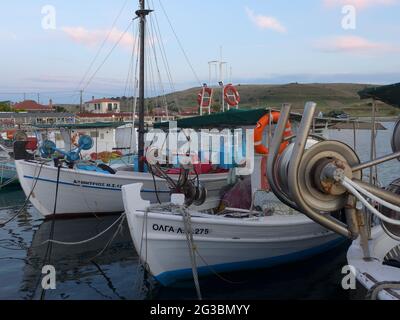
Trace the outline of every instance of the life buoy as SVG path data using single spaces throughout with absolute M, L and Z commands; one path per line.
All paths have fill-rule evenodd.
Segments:
M 269 149 L 262 144 L 264 132 L 265 129 L 270 123 L 277 124 L 280 116 L 280 112 L 274 112 L 264 115 L 258 122 L 254 134 L 255 151 L 259 154 L 264 155 L 269 155 Z M 293 135 L 292 130 L 291 123 L 288 121 L 284 135 L 285 138 L 289 137 Z M 290 143 L 287 141 L 283 141 L 278 152 L 282 153 L 288 145 Z
M 227 103 L 231 106 L 238 106 L 241 100 L 240 95 L 238 91 L 232 84 L 228 84 L 224 89 L 224 98 Z
M 197 99 L 198 105 L 204 107 L 208 107 L 211 105 L 212 101 L 211 96 L 212 98 L 213 90 L 214 89 L 207 87 L 205 87 L 201 89 L 202 90 L 198 93 L 198 97 Z M 206 98 L 206 93 L 209 96 L 207 97 Z

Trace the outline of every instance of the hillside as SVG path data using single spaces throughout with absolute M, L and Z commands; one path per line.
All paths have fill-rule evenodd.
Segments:
M 369 115 L 371 108 L 371 101 L 359 99 L 357 92 L 365 88 L 371 86 L 362 84 L 302 84 L 294 83 L 283 85 L 238 85 L 237 87 L 241 96 L 241 108 L 250 108 L 270 106 L 277 107 L 284 103 L 291 103 L 296 111 L 302 111 L 305 102 L 310 101 L 314 101 L 318 103 L 319 110 L 326 112 L 334 110 L 342 110 L 352 116 L 364 116 Z M 167 95 L 167 101 L 171 110 L 178 110 L 175 101 L 178 101 L 180 109 L 192 108 L 197 106 L 197 95 L 201 88 L 194 88 Z M 400 114 L 400 110 L 381 103 L 379 105 L 379 115 L 384 116 L 394 116 Z M 220 104 L 220 89 L 217 89 L 214 94 L 214 107 L 217 111 Z M 150 109 L 157 105 L 157 100 L 154 98 L 148 100 L 147 104 Z M 123 107 L 127 109 L 127 100 L 124 100 Z

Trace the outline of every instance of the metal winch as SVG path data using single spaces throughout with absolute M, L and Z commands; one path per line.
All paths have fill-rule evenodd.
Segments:
M 284 140 L 284 130 L 290 115 L 291 105 L 283 105 L 280 119 L 275 131 L 269 156 L 267 174 L 271 188 L 279 199 L 294 209 L 304 213 L 313 220 L 331 230 L 350 238 L 355 239 L 361 234 L 364 239 L 368 239 L 368 217 L 365 210 L 361 210 L 357 200 L 364 200 L 364 204 L 368 205 L 367 201 L 361 197 L 361 192 L 366 198 L 375 197 L 394 206 L 400 206 L 399 197 L 391 189 L 383 190 L 373 185 L 368 184 L 362 181 L 362 170 L 400 157 L 400 121 L 397 125 L 392 141 L 394 154 L 362 164 L 357 154 L 350 146 L 338 141 L 326 140 L 310 136 L 317 104 L 311 102 L 307 102 L 297 136 L 289 138 L 290 143 L 283 153 L 279 155 L 279 147 Z M 391 224 L 400 220 L 385 219 L 386 230 L 390 230 L 391 236 L 400 236 L 400 227 Z M 339 213 L 345 213 L 345 219 L 341 219 Z M 373 210 L 372 205 L 368 208 Z

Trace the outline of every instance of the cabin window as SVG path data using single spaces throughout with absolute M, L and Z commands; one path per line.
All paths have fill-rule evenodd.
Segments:
M 108 111 L 112 111 L 112 103 L 109 103 L 108 106 Z
M 96 131 L 92 131 L 90 134 L 91 137 L 94 138 L 98 138 L 99 137 L 99 133 Z

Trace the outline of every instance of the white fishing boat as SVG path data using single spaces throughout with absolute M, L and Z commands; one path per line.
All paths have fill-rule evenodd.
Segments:
M 142 184 L 134 184 L 123 187 L 123 195 L 126 213 L 131 235 L 136 249 L 144 263 L 149 266 L 151 273 L 161 284 L 168 286 L 180 280 L 193 278 L 192 267 L 195 267 L 200 276 L 249 269 L 258 269 L 301 260 L 326 251 L 343 242 L 344 238 L 337 235 L 320 226 L 305 216 L 282 205 L 276 199 L 268 204 L 274 213 L 266 217 L 262 212 L 256 212 L 234 209 L 228 209 L 218 215 L 210 214 L 192 210 L 188 211 L 193 238 L 193 246 L 195 247 L 196 265 L 194 266 L 188 247 L 187 230 L 182 207 L 165 205 L 160 206 L 151 204 L 141 198 L 141 192 Z
M 58 184 L 58 194 L 55 215 L 68 215 L 110 213 L 120 213 L 124 211 L 121 190 L 122 186 L 134 183 L 142 182 L 144 186 L 142 193 L 143 198 L 153 203 L 169 201 L 170 197 L 170 190 L 166 181 L 147 173 L 134 172 L 132 167 L 120 168 L 112 173 L 103 170 L 92 164 L 78 165 L 71 169 L 67 167 L 61 168 L 58 180 L 58 169 L 52 162 L 17 160 L 16 167 L 21 186 L 26 196 L 30 196 L 30 201 L 42 215 L 49 216 L 54 214 L 56 190 Z M 220 190 L 227 185 L 228 173 L 222 173 L 204 174 L 199 177 L 202 184 L 207 190 L 207 206 L 213 207 L 217 206 L 220 200 Z M 178 174 L 174 177 L 178 180 Z
M 381 226 L 377 226 L 372 229 L 371 238 L 369 242 L 370 253 L 370 257 L 366 259 L 360 240 L 354 241 L 347 254 L 348 264 L 355 268 L 355 274 L 359 284 L 369 292 L 369 298 L 373 300 L 400 300 L 400 241 L 393 238 L 386 234 Z

